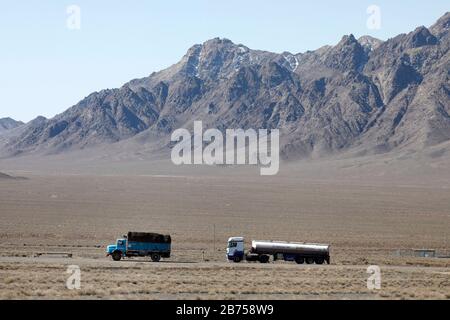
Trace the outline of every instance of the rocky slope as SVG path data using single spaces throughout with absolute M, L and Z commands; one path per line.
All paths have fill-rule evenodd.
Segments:
M 346 151 L 360 155 L 401 150 L 411 153 L 419 152 L 450 140 L 449 30 L 450 13 L 446 13 L 431 28 L 421 27 L 407 34 L 402 34 L 384 42 L 367 36 L 357 39 L 352 35 L 344 36 L 338 44 L 299 54 L 284 53 L 280 54 L 253 50 L 225 39 L 216 38 L 192 47 L 177 64 L 142 79 L 133 80 L 120 88 L 93 93 L 63 113 L 51 119 L 39 118 L 16 131 L 0 144 L 0 154 L 4 156 L 32 153 L 55 153 L 120 142 L 146 143 L 158 140 L 167 146 L 173 129 L 191 126 L 194 120 L 203 120 L 205 127 L 224 128 L 279 128 L 282 135 L 281 145 L 284 158 L 321 157 Z
M 0 121 L 0 133 L 8 130 L 13 129 L 22 125 L 23 125 L 23 122 L 17 121 L 13 119 L 8 117 L 9 118 L 1 118 Z

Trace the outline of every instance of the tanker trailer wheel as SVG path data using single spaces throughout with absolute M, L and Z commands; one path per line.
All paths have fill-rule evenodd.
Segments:
M 122 253 L 120 251 L 116 251 L 112 253 L 112 259 L 115 261 L 120 261 L 122 256 Z
M 233 261 L 236 263 L 240 263 L 242 259 L 240 259 L 242 258 L 238 256 L 234 256 Z
M 324 258 L 318 257 L 320 258 L 316 258 L 315 261 L 315 263 L 320 265 L 324 263 Z
M 155 253 L 151 255 L 151 260 L 154 262 L 159 262 L 161 258 L 161 256 L 159 254 Z
M 262 263 L 268 263 L 270 258 L 268 257 L 270 256 L 265 255 L 261 255 L 259 258 L 259 262 Z
M 307 257 L 309 258 L 305 258 L 307 259 L 305 260 L 307 264 L 313 264 L 314 262 L 314 258 L 310 257 Z
M 306 260 L 302 257 L 297 257 L 295 260 L 296 263 L 299 264 L 303 264 L 305 261 Z

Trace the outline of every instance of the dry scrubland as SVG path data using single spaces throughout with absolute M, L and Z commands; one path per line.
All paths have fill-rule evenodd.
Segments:
M 450 299 L 449 284 L 449 268 L 387 267 L 382 267 L 382 290 L 376 292 L 368 290 L 366 286 L 366 268 L 362 266 L 333 265 L 326 267 L 319 266 L 273 265 L 263 265 L 251 264 L 231 265 L 224 263 L 175 263 L 125 262 L 115 263 L 107 261 L 94 261 L 76 258 L 71 261 L 56 260 L 52 262 L 46 259 L 38 263 L 16 259 L 12 262 L 1 261 L 0 268 L 2 279 L 0 295 L 1 299 L 22 298 L 51 298 L 89 299 L 93 298 L 150 299 L 203 299 L 207 298 L 236 299 L 379 299 L 387 298 L 400 299 L 436 298 L 443 299 Z M 82 271 L 82 290 L 69 290 L 64 287 L 67 278 L 65 264 L 74 263 L 79 265 Z
M 382 298 L 431 298 L 450 299 L 450 259 L 402 257 L 395 254 L 397 249 L 430 248 L 446 251 L 450 248 L 450 190 L 447 185 L 386 183 L 374 184 L 336 180 L 307 180 L 297 177 L 294 172 L 274 177 L 263 177 L 253 174 L 150 176 L 126 175 L 122 176 L 23 174 L 27 180 L 0 179 L 0 299 L 23 298 L 208 298 L 339 298 L 377 299 Z M 332 243 L 332 266 L 308 266 L 281 262 L 269 265 L 251 264 L 229 264 L 223 261 L 227 237 L 237 235 L 260 239 L 323 242 Z M 157 264 L 140 260 L 113 262 L 104 256 L 104 247 L 129 230 L 169 233 L 173 236 L 173 257 L 168 261 Z M 65 289 L 66 266 L 77 263 L 82 269 L 82 288 L 76 292 Z M 383 289 L 372 292 L 366 288 L 366 267 L 371 264 L 381 265 Z M 74 258 L 34 257 L 38 252 L 71 252 Z

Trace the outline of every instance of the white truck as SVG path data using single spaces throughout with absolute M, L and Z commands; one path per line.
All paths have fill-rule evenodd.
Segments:
M 258 261 L 261 263 L 268 263 L 272 255 L 274 261 L 281 259 L 285 261 L 294 261 L 299 264 L 307 263 L 308 264 L 322 264 L 325 262 L 330 265 L 330 245 L 326 244 L 305 243 L 276 241 L 257 241 L 253 240 L 250 251 L 245 252 L 244 247 L 244 237 L 232 237 L 228 239 L 227 254 L 227 260 L 238 263 L 244 260 L 249 261 Z

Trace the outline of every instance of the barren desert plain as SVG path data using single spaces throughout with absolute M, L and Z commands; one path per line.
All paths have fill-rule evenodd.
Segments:
M 395 176 L 405 165 L 370 166 L 366 171 L 364 164 L 283 165 L 278 176 L 260 177 L 257 169 L 244 171 L 239 168 L 214 168 L 198 170 L 146 167 L 146 162 L 125 167 L 98 165 L 78 171 L 55 165 L 49 160 L 45 165 L 15 161 L 3 161 L 1 171 L 15 178 L 3 176 L 0 180 L 0 299 L 328 299 L 450 299 L 450 188 L 449 175 L 437 165 L 431 168 L 425 165 L 416 170 L 412 179 Z M 298 265 L 291 262 L 229 264 L 225 258 L 226 240 L 231 236 L 245 236 L 247 249 L 252 239 L 261 239 L 331 243 L 331 265 Z M 129 231 L 163 232 L 172 236 L 172 257 L 155 264 L 148 259 L 131 259 L 115 262 L 105 255 L 105 247 Z M 377 264 L 381 270 L 381 289 L 371 291 L 367 286 L 367 267 Z M 67 267 L 75 264 L 81 269 L 81 289 L 67 290 Z M 411 249 L 434 249 L 439 257 L 427 258 L 413 256 Z

